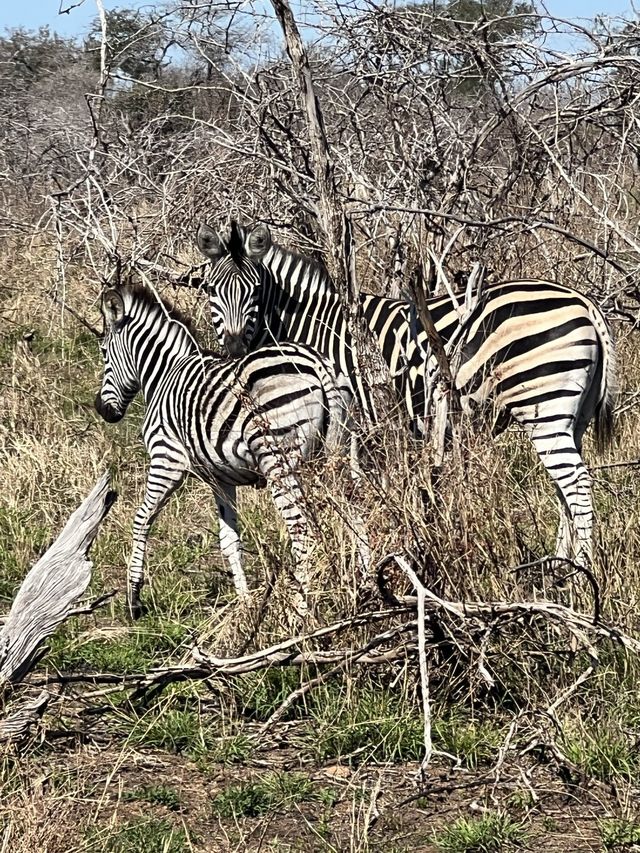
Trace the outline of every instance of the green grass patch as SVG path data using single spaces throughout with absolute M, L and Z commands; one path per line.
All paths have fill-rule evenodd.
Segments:
M 503 812 L 488 812 L 480 817 L 468 819 L 463 817 L 458 819 L 439 833 L 434 834 L 434 840 L 437 847 L 443 853 L 495 853 L 524 846 L 527 841 L 528 835 L 523 825 L 513 820 L 510 816 Z
M 224 818 L 239 817 L 255 817 L 277 811 L 286 811 L 302 802 L 317 802 L 330 806 L 335 800 L 335 793 L 330 788 L 319 788 L 303 774 L 280 772 L 271 772 L 259 779 L 230 786 L 213 797 L 211 804 L 212 816 Z
M 144 785 L 129 791 L 125 791 L 123 798 L 126 801 L 141 801 L 150 803 L 150 804 L 163 806 L 171 810 L 178 810 L 181 805 L 180 797 L 176 790 L 170 786 L 160 785 Z
M 153 617 L 148 617 L 113 637 L 90 639 L 74 632 L 79 630 L 78 626 L 69 626 L 52 636 L 48 658 L 49 664 L 60 670 L 79 669 L 93 671 L 107 671 L 117 673 L 127 673 L 146 670 L 161 663 L 166 658 L 174 655 L 189 636 L 189 627 Z
M 423 723 L 420 711 L 395 693 L 383 688 L 361 687 L 349 692 L 343 689 L 329 687 L 314 694 L 308 706 L 314 721 L 301 737 L 301 744 L 305 753 L 320 763 L 333 758 L 349 758 L 352 762 L 373 761 L 387 762 L 414 760 L 421 758 L 423 751 Z
M 301 673 L 299 667 L 273 667 L 273 668 L 239 677 L 234 683 L 234 692 L 239 712 L 244 716 L 260 721 L 266 721 L 288 696 L 300 686 Z M 302 714 L 301 705 L 294 705 L 283 719 L 291 719 Z
M 600 725 L 592 731 L 583 730 L 571 732 L 565 735 L 564 747 L 567 757 L 588 775 L 605 782 L 621 779 L 632 781 L 637 778 L 640 771 L 640 760 L 637 749 L 632 746 L 627 737 L 615 727 L 613 722 L 601 721 Z
M 469 719 L 455 713 L 443 718 L 436 716 L 433 725 L 434 741 L 438 748 L 455 755 L 470 769 L 475 769 L 479 766 L 495 759 L 497 751 L 503 740 L 504 735 L 500 727 L 492 721 L 478 721 Z
M 246 734 L 240 733 L 235 735 L 219 738 L 212 745 L 206 758 L 207 763 L 215 762 L 226 765 L 241 764 L 245 763 L 253 754 L 255 750 L 254 742 Z
M 154 529 L 154 533 L 159 537 L 154 550 L 154 560 L 159 565 L 165 563 L 175 570 L 182 571 L 191 569 L 203 559 L 210 556 L 212 551 L 218 547 L 217 538 L 208 535 L 198 536 L 191 536 L 186 539 L 175 540 L 175 526 L 173 522 L 167 520 L 163 525 L 162 520 Z M 216 505 L 212 495 L 211 500 L 212 519 L 216 518 Z
M 95 851 L 99 850 L 103 853 L 186 853 L 192 849 L 184 829 L 173 827 L 168 820 L 152 819 L 132 820 L 119 827 L 116 832 L 106 837 L 94 829 L 90 830 L 89 834 L 90 850 Z
M 640 846 L 640 822 L 625 819 L 603 819 L 599 825 L 601 834 L 603 849 L 615 853 L 628 850 L 635 849 L 635 846 Z
M 191 575 L 185 575 L 172 564 L 166 564 L 160 567 L 155 563 L 155 553 L 153 558 L 153 577 L 150 584 L 144 588 L 143 597 L 150 617 L 154 615 L 164 620 L 177 620 L 194 626 L 203 614 L 203 605 L 208 596 L 208 583 L 202 575 L 195 572 Z M 220 577 L 226 582 L 226 577 L 221 573 Z
M 214 734 L 211 726 L 203 722 L 202 716 L 195 710 L 188 708 L 174 708 L 165 700 L 160 711 L 147 714 L 135 722 L 130 735 L 130 740 L 137 745 L 153 749 L 159 749 L 178 754 L 184 754 L 194 759 L 207 759 L 210 752 L 215 746 Z

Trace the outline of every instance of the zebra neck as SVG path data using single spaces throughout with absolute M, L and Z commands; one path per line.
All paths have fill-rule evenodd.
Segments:
M 149 317 L 150 322 L 139 330 L 138 346 L 134 349 L 136 365 L 142 392 L 146 403 L 149 404 L 173 367 L 188 356 L 199 352 L 199 348 L 189 332 L 180 323 L 174 322 L 167 323 L 164 316 L 154 321 Z
M 274 245 L 265 257 L 263 263 L 268 272 L 272 284 L 287 295 L 302 299 L 336 294 L 334 285 L 326 270 L 316 261 L 296 254 Z

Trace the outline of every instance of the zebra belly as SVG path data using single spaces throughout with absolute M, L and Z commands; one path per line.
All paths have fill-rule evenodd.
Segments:
M 191 456 L 190 465 L 192 473 L 200 479 L 213 487 L 218 483 L 233 486 L 241 486 L 248 485 L 263 487 L 265 483 L 247 449 L 244 454 L 239 447 L 233 450 L 233 460 L 231 450 L 226 461 L 211 458 L 205 453 L 201 453 L 196 456 Z
M 283 468 L 294 467 L 301 458 L 308 458 L 316 449 L 319 437 L 322 433 L 325 412 L 321 395 L 309 395 L 306 399 L 293 401 L 288 405 L 282 404 L 282 391 L 279 387 L 280 405 L 276 411 L 269 411 L 265 393 L 254 399 L 253 411 L 240 416 L 238 426 L 225 430 L 221 427 L 213 430 L 204 440 L 197 454 L 192 456 L 192 465 L 195 473 L 202 479 L 211 483 L 216 481 L 232 485 L 264 485 L 264 473 L 270 473 L 275 466 Z

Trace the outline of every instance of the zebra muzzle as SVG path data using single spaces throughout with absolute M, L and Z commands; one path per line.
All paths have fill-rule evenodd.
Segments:
M 121 420 L 123 416 L 123 413 L 119 412 L 101 398 L 100 393 L 97 393 L 95 400 L 95 408 L 99 415 L 108 423 L 115 423 Z
M 247 351 L 245 340 L 243 334 L 226 334 L 224 337 L 224 345 L 230 357 L 236 358 L 245 355 Z

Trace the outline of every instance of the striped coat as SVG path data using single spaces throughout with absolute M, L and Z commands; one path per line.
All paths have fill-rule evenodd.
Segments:
M 263 347 L 234 362 L 207 353 L 199 347 L 185 318 L 143 288 L 130 286 L 106 292 L 102 301 L 106 332 L 102 345 L 104 373 L 95 408 L 107 422 L 120 421 L 138 390 L 143 392 L 147 407 L 141 433 L 150 459 L 145 498 L 134 520 L 134 546 L 129 565 L 129 602 L 133 616 L 139 616 L 147 536 L 157 514 L 189 473 L 197 476 L 212 487 L 219 510 L 221 551 L 232 572 L 238 595 L 247 596 L 247 585 L 242 566 L 235 502 L 237 485 L 268 485 L 289 532 L 296 565 L 295 605 L 300 613 L 306 612 L 308 588 L 307 545 L 308 527 L 297 470 L 301 461 L 309 458 L 326 443 L 331 449 L 342 446 L 351 396 L 347 386 L 337 380 L 328 362 L 308 347 L 295 344 L 280 344 Z
M 557 488 L 561 516 L 555 556 L 591 563 L 592 504 L 590 480 L 581 457 L 582 438 L 589 423 L 594 420 L 598 448 L 604 448 L 611 437 L 615 370 L 614 345 L 607 325 L 597 305 L 575 289 L 553 282 L 529 280 L 490 284 L 466 325 L 462 345 L 462 358 L 455 379 L 465 411 L 493 409 L 497 432 L 513 421 L 523 427 Z M 322 266 L 272 243 L 268 229 L 263 225 L 245 228 L 233 225 L 229 236 L 222 237 L 203 224 L 197 235 L 198 247 L 212 263 L 206 281 L 214 329 L 232 356 L 270 341 L 295 341 L 309 345 L 331 361 L 335 370 L 350 378 L 352 391 L 365 411 L 373 412 L 368 391 L 355 370 L 352 339 L 331 280 Z M 362 293 L 362 311 L 387 364 L 400 397 L 405 401 L 412 429 L 419 435 L 424 431 L 425 389 L 428 355 L 427 335 L 416 321 L 413 304 Z M 444 295 L 427 301 L 437 329 L 446 342 L 460 324 L 453 301 Z

